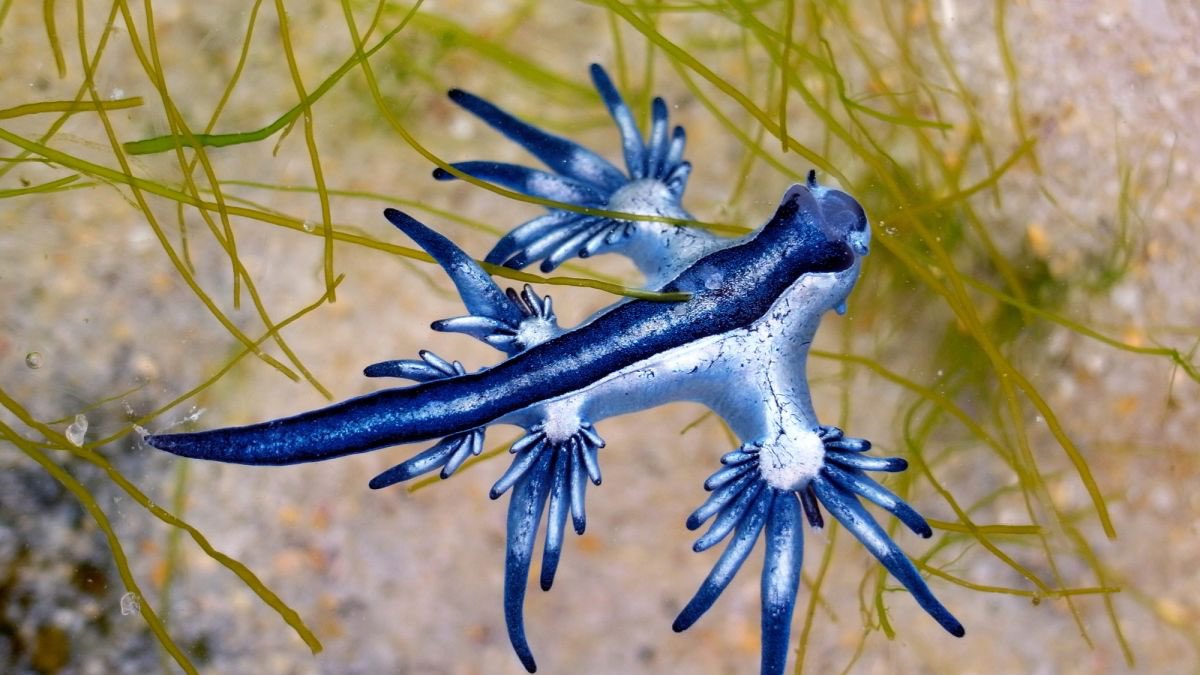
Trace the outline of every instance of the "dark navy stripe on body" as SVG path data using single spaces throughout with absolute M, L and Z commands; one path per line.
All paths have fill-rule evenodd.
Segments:
M 692 265 L 661 290 L 693 293 L 687 302 L 665 303 L 637 300 L 621 305 L 586 325 L 507 360 L 485 371 L 405 388 L 383 390 L 300 415 L 249 426 L 147 438 L 150 445 L 183 456 L 247 464 L 287 464 L 322 460 L 383 447 L 436 438 L 475 428 L 533 404 L 576 391 L 634 363 L 697 340 L 744 327 L 761 317 L 781 294 L 805 273 L 842 271 L 853 263 L 853 254 L 843 242 L 829 242 L 820 229 L 818 206 L 808 189 L 799 185 L 790 190 L 772 220 L 749 242 L 710 254 Z M 720 274 L 720 284 L 712 290 L 707 287 L 714 274 Z

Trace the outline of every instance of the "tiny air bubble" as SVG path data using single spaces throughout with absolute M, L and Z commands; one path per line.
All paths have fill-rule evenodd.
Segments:
M 66 436 L 69 442 L 77 447 L 82 446 L 88 427 L 88 420 L 84 414 L 77 414 L 72 422 L 66 430 Z
M 128 616 L 140 612 L 140 601 L 138 595 L 132 592 L 126 592 L 120 599 L 120 608 L 122 616 Z

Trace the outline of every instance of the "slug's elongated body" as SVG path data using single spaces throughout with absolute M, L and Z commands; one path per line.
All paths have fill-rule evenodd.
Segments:
M 948 632 L 961 636 L 964 628 L 934 597 L 910 561 L 861 505 L 860 496 L 895 515 L 917 534 L 928 537 L 931 529 L 914 510 L 865 474 L 874 471 L 902 471 L 904 460 L 866 455 L 870 444 L 817 422 L 805 373 L 808 348 L 825 312 L 844 309 L 869 245 L 869 226 L 861 207 L 848 194 L 818 185 L 812 174 L 807 184 L 790 187 L 773 217 L 753 235 L 734 242 L 681 226 L 590 217 L 556 209 L 512 231 L 487 258 L 519 268 L 540 259 L 548 270 L 570 257 L 610 252 L 630 256 L 661 291 L 689 293 L 687 301 L 670 303 L 635 300 L 619 303 L 572 330 L 559 329 L 549 300 L 530 290 L 504 292 L 456 245 L 404 214 L 390 209 L 384 215 L 441 263 L 458 288 L 470 315 L 434 322 L 435 330 L 467 333 L 505 352 L 507 359 L 475 374 L 425 351 L 419 360 L 390 361 L 367 367 L 366 375 L 412 379 L 414 386 L 387 389 L 311 412 L 251 426 L 146 438 L 152 446 L 187 457 L 246 464 L 274 465 L 324 460 L 399 444 L 439 439 L 433 446 L 371 480 L 376 489 L 437 469 L 445 478 L 482 449 L 485 429 L 498 423 L 521 426 L 527 434 L 512 445 L 513 462 L 492 488 L 493 499 L 510 492 L 504 609 L 509 635 L 517 654 L 531 673 L 536 666 L 525 636 L 522 609 L 536 532 L 544 512 L 548 521 L 540 582 L 548 591 L 560 558 L 566 521 L 583 532 L 586 482 L 600 483 L 598 421 L 680 399 L 702 403 L 723 417 L 743 444 L 720 459 L 722 466 L 704 485 L 712 494 L 688 519 L 689 530 L 714 521 L 693 547 L 699 552 L 730 539 L 710 575 L 673 625 L 677 631 L 688 628 L 716 601 L 762 534 L 767 549 L 762 575 L 763 673 L 780 673 L 784 669 L 802 556 L 802 520 L 821 528 L 821 504 L 858 538 Z M 640 215 L 688 216 L 677 203 L 691 166 L 682 159 L 682 128 L 667 141 L 665 104 L 656 98 L 650 142 L 644 144 L 630 113 L 601 69 L 593 67 L 593 77 L 622 132 L 629 177 L 592 152 L 536 129 L 465 92 L 451 92 L 453 100 L 530 149 L 558 174 L 489 162 L 460 162 L 458 170 L 539 196 Z
M 848 281 L 828 283 L 836 305 L 844 299 L 857 272 L 853 254 L 845 244 L 830 242 L 805 218 L 820 212 L 809 190 L 801 186 L 789 192 L 777 215 L 756 238 L 740 246 L 719 251 L 698 262 L 661 290 L 691 292 L 692 298 L 679 304 L 637 300 L 616 308 L 577 331 L 565 333 L 485 371 L 408 388 L 385 390 L 303 415 L 242 428 L 153 438 L 157 447 L 187 456 L 249 464 L 283 464 L 321 460 L 388 446 L 441 437 L 479 427 L 549 399 L 566 396 L 591 386 L 594 397 L 612 387 L 598 382 L 631 368 L 662 372 L 661 364 L 674 362 L 680 352 L 695 351 L 694 344 L 747 329 L 762 318 L 805 274 L 840 272 Z M 388 212 L 393 219 L 407 219 L 404 228 L 413 234 L 424 227 L 396 212 Z M 797 290 L 818 285 L 808 279 Z M 597 408 L 620 404 L 594 401 Z M 661 385 L 669 387 L 676 378 L 665 378 Z M 430 237 L 427 229 L 417 237 Z

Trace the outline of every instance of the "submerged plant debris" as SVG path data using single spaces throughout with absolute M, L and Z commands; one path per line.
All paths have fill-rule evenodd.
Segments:
M 930 518 L 933 540 L 910 551 L 934 590 L 979 637 L 951 644 L 914 616 L 885 574 L 834 525 L 808 543 L 796 622 L 798 671 L 1029 669 L 1200 667 L 1199 600 L 1178 590 L 1196 586 L 1200 433 L 1199 306 L 1197 271 L 1200 145 L 1187 131 L 1200 97 L 1188 79 L 1200 26 L 1195 9 L 1158 0 L 1054 9 L 1009 2 L 664 2 L 212 3 L 198 6 L 115 3 L 0 3 L 0 472 L 0 654 L 0 670 L 212 671 L 387 670 L 512 671 L 492 577 L 503 518 L 486 497 L 489 477 L 468 463 L 456 483 L 403 494 L 370 493 L 365 482 L 396 459 L 385 452 L 340 464 L 266 472 L 178 463 L 138 445 L 136 429 L 184 429 L 193 405 L 207 407 L 206 426 L 275 417 L 370 390 L 360 367 L 429 344 L 422 317 L 453 314 L 456 302 L 426 256 L 406 246 L 377 215 L 387 205 L 411 211 L 479 256 L 497 236 L 540 211 L 539 201 L 475 181 L 436 183 L 429 172 L 463 156 L 528 162 L 444 100 L 451 85 L 471 90 L 543 127 L 620 155 L 603 110 L 582 74 L 590 61 L 605 63 L 646 129 L 652 94 L 662 93 L 687 129 L 693 171 L 685 206 L 702 225 L 729 236 L 765 219 L 778 195 L 812 169 L 863 200 L 878 237 L 846 316 L 829 322 L 813 351 L 819 413 L 911 464 L 886 485 Z M 538 655 L 548 672 L 725 672 L 757 651 L 757 584 L 743 579 L 725 591 L 723 611 L 697 624 L 706 640 L 672 640 L 669 619 L 710 561 L 692 555 L 682 524 L 711 463 L 730 443 L 716 419 L 683 405 L 602 426 L 610 445 L 643 448 L 611 462 L 588 507 L 599 526 L 576 542 L 554 594 L 529 598 L 528 621 L 549 639 Z M 488 267 L 513 286 L 533 282 L 572 323 L 638 284 L 632 267 L 591 261 L 539 275 Z M 453 347 L 475 368 L 490 359 L 464 339 Z

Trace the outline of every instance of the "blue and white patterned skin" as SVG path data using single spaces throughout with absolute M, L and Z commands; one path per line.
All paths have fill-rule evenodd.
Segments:
M 843 310 L 869 248 L 870 228 L 860 204 L 844 192 L 819 185 L 811 173 L 808 182 L 788 188 L 774 216 L 751 236 L 734 241 L 681 225 L 588 216 L 558 208 L 515 229 L 495 246 L 487 260 L 519 268 L 540 260 L 547 270 L 572 257 L 610 252 L 628 256 L 643 270 L 655 290 L 689 292 L 690 299 L 676 303 L 633 300 L 616 303 L 570 331 L 559 327 L 550 301 L 530 289 L 502 291 L 474 260 L 450 241 L 402 212 L 388 208 L 384 216 L 429 253 L 451 277 L 470 314 L 433 323 L 434 329 L 469 334 L 504 352 L 506 360 L 475 373 L 426 351 L 418 359 L 383 362 L 366 368 L 367 376 L 404 378 L 417 384 L 383 390 L 307 413 L 244 427 L 147 437 L 148 444 L 180 456 L 241 464 L 276 465 L 320 461 L 395 445 L 437 439 L 435 445 L 375 477 L 369 487 L 382 488 L 437 469 L 445 479 L 482 448 L 485 431 L 493 425 L 517 425 L 527 433 L 511 446 L 513 461 L 491 489 L 492 499 L 510 491 L 503 609 L 512 646 L 529 673 L 537 669 L 524 630 L 523 606 L 538 525 L 547 518 L 540 586 L 548 591 L 559 563 L 568 517 L 577 533 L 584 532 L 586 483 L 600 484 L 599 451 L 605 445 L 595 425 L 605 419 L 681 400 L 700 402 L 721 416 L 743 444 L 720 459 L 721 467 L 704 483 L 710 497 L 686 520 L 691 531 L 713 521 L 693 547 L 698 553 L 729 539 L 712 571 L 672 625 L 679 632 L 694 624 L 726 588 L 760 537 L 766 540 L 762 575 L 762 674 L 784 672 L 803 553 L 802 521 L 819 530 L 823 525 L 821 505 L 865 546 L 947 632 L 962 637 L 965 629 L 933 595 L 913 564 L 860 503 L 860 497 L 889 512 L 922 538 L 932 529 L 916 511 L 866 474 L 905 470 L 904 459 L 869 456 L 870 442 L 818 423 L 805 371 L 808 349 L 825 313 Z M 453 166 L 475 177 L 554 201 L 643 215 L 689 218 L 679 202 L 690 167 L 682 158 L 684 133 L 678 127 L 668 141 L 665 103 L 655 98 L 648 144 L 603 69 L 592 66 L 593 80 L 620 130 L 629 176 L 590 150 L 535 128 L 479 98 L 457 90 L 449 94 L 454 101 L 533 153 L 554 172 L 491 162 L 462 162 Z
M 607 211 L 692 221 L 680 203 L 692 166 L 682 159 L 686 140 L 685 130 L 677 125 L 668 138 L 668 115 L 666 101 L 656 97 L 652 104 L 652 126 L 648 142 L 643 140 L 632 113 L 603 69 L 596 64 L 589 69 L 594 83 L 619 130 L 628 175 L 591 150 L 531 126 L 478 97 L 457 89 L 449 92 L 450 99 L 532 153 L 549 168 L 550 172 L 497 162 L 473 161 L 456 163 L 451 166 L 471 176 L 539 198 Z M 699 257 L 730 244 L 704 230 L 649 220 L 623 220 L 553 208 L 548 214 L 525 223 L 500 240 L 484 260 L 520 269 L 541 259 L 541 270 L 548 273 L 570 258 L 617 252 L 631 259 L 646 278 L 646 287 L 655 288 L 667 282 Z M 456 178 L 440 167 L 432 175 L 441 181 Z

